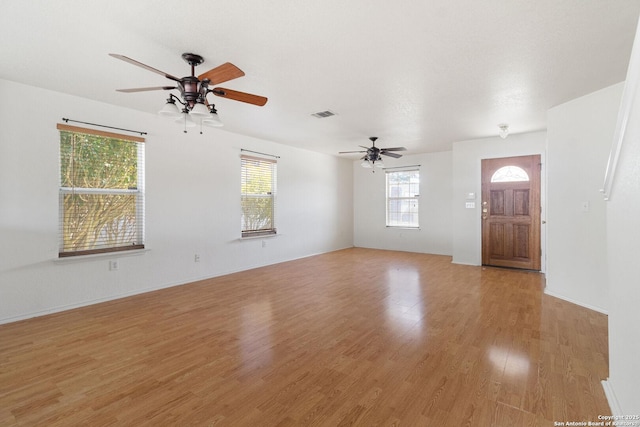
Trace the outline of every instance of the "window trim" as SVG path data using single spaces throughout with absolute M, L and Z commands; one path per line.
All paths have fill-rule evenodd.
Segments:
M 385 170 L 385 224 L 386 228 L 418 230 L 420 229 L 420 221 L 419 217 L 420 207 L 419 199 L 420 193 L 420 167 L 407 167 L 400 170 Z M 418 202 L 417 225 L 400 224 L 394 225 L 389 223 L 389 205 L 391 200 L 414 200 Z M 408 172 L 417 172 L 419 181 L 418 184 L 418 193 L 410 197 L 393 197 L 389 195 L 389 174 L 406 173 Z
M 144 167 L 145 155 L 143 144 L 146 138 L 98 130 L 58 123 L 56 127 L 59 132 L 74 133 L 121 140 L 136 143 L 137 153 L 136 171 L 137 175 L 137 188 L 124 189 L 104 188 L 65 187 L 59 184 L 59 195 L 58 240 L 59 248 L 58 259 L 82 256 L 105 254 L 145 249 L 145 185 Z M 84 249 L 72 251 L 64 251 L 64 233 L 62 227 L 64 211 L 62 207 L 64 196 L 71 194 L 123 194 L 131 194 L 136 195 L 136 218 L 142 220 L 142 224 L 136 226 L 135 232 L 137 241 L 142 242 L 130 245 L 93 249 Z M 59 175 L 61 170 L 59 165 Z
M 241 184 L 243 179 L 244 169 L 244 164 L 245 160 L 251 161 L 252 160 L 271 164 L 273 174 L 271 182 L 271 191 L 266 194 L 251 194 L 242 192 L 242 183 L 241 186 L 241 199 L 246 196 L 249 195 L 256 198 L 267 198 L 272 199 L 272 206 L 271 221 L 272 227 L 268 229 L 250 230 L 243 230 L 244 224 L 241 223 L 241 239 L 247 239 L 272 236 L 277 235 L 276 219 L 277 195 L 277 160 L 261 157 L 242 154 L 240 155 L 241 162 Z M 241 205 L 241 210 L 242 216 L 244 216 L 244 212 Z

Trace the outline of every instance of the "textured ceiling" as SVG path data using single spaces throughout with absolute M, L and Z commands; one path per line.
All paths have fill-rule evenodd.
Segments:
M 186 2 L 151 0 L 63 0 L 55 2 L 40 0 L 3 0 L 0 10 L 0 78 L 15 81 L 153 113 L 162 108 L 166 92 L 120 93 L 114 89 L 171 84 L 161 76 L 110 57 L 108 53 L 122 54 L 178 77 L 190 74 L 189 66 L 179 56 L 184 52 L 196 52 L 205 58 L 196 75 L 228 61 L 240 67 L 247 75 L 221 86 L 269 97 L 265 108 L 212 97 L 227 130 L 331 154 L 355 149 L 373 135 L 380 137 L 379 146 L 406 146 L 410 153 L 450 150 L 452 142 L 497 135 L 499 123 L 509 123 L 512 134 L 545 129 L 548 108 L 624 80 L 640 9 L 640 0 L 456 0 L 415 0 L 399 2 L 372 0 L 324 1 L 193 0 Z M 338 115 L 317 120 L 310 114 L 329 109 Z

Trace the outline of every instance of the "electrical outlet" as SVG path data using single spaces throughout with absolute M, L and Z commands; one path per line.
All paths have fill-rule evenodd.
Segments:
M 194 262 L 200 262 L 200 256 L 199 254 L 195 254 L 194 257 Z
M 262 246 L 263 248 L 267 247 L 267 242 L 266 240 L 262 240 Z
M 116 260 L 113 260 L 109 261 L 109 270 L 114 271 L 118 270 L 119 268 L 119 262 Z

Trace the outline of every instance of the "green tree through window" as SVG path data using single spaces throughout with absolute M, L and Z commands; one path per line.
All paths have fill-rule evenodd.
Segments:
M 276 170 L 276 162 L 272 160 L 248 156 L 241 156 L 241 177 L 242 237 L 272 234 L 276 234 L 275 219 Z
M 119 135 L 83 133 L 60 130 L 60 229 L 61 241 L 60 256 L 66 256 L 108 251 L 139 248 L 143 247 L 144 201 L 143 194 L 143 143 L 117 137 Z

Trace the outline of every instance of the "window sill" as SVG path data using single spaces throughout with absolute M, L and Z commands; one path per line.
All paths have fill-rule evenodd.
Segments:
M 407 230 L 411 230 L 420 231 L 421 229 L 420 227 L 416 227 L 400 226 L 391 226 L 387 225 L 386 228 L 389 229 L 396 229 Z
M 248 240 L 252 240 L 268 238 L 274 238 L 282 235 L 278 233 L 274 234 L 269 234 L 254 236 L 250 236 L 242 237 L 238 238 L 238 240 L 243 241 Z
M 144 249 L 140 249 L 120 251 L 108 252 L 96 254 L 83 255 L 62 257 L 58 257 L 52 260 L 56 264 L 64 264 L 78 262 L 84 262 L 99 259 L 109 259 L 133 256 L 139 256 L 143 255 L 151 249 L 145 248 Z

